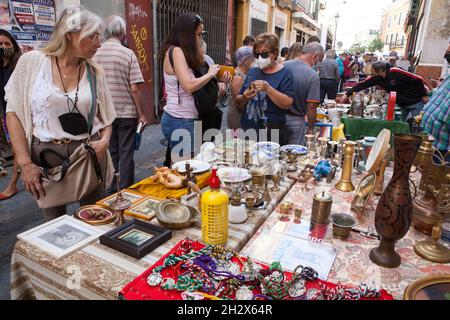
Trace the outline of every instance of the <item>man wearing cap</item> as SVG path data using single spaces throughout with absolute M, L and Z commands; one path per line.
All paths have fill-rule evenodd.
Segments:
M 402 108 L 402 121 L 408 121 L 419 114 L 423 110 L 424 104 L 428 102 L 428 89 L 422 77 L 399 68 L 393 67 L 387 62 L 378 61 L 373 63 L 371 68 L 372 76 L 357 85 L 346 92 L 346 94 L 336 100 L 339 103 L 344 103 L 352 94 L 369 88 L 375 86 L 379 86 L 386 91 L 389 92 L 395 91 L 397 94 L 397 99 L 396 103 Z
M 391 51 L 389 56 L 388 59 L 389 64 L 393 67 L 396 67 L 397 65 L 398 55 L 396 51 L 394 50 L 392 51 Z
M 235 55 L 238 66 L 235 69 L 235 73 L 232 82 L 232 96 L 228 111 L 227 124 L 229 129 L 238 129 L 242 126 L 240 125 L 242 114 L 242 110 L 238 108 L 236 102 L 236 98 L 240 91 L 247 75 L 248 71 L 253 67 L 255 60 L 253 53 L 253 48 L 249 46 L 243 46 L 237 50 Z

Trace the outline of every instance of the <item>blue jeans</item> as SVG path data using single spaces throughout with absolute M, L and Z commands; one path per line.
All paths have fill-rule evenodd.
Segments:
M 190 154 L 194 152 L 194 123 L 195 119 L 178 118 L 174 117 L 164 111 L 161 120 L 161 129 L 164 136 L 169 142 L 169 146 L 172 151 L 181 143 L 184 143 L 185 145 L 180 146 L 174 151 L 179 152 L 178 148 L 183 148 L 182 154 L 178 153 L 179 156 L 182 157 Z M 179 131 L 179 129 L 183 129 Z
M 289 144 L 303 145 L 303 147 L 306 143 L 306 139 L 305 137 L 307 130 L 307 125 L 305 121 L 304 117 L 300 116 L 286 115 L 286 125 L 289 137 Z
M 410 119 L 411 117 L 413 118 L 421 114 L 420 113 L 422 110 L 423 112 L 424 104 L 423 102 L 418 102 L 418 103 L 411 105 L 403 107 L 402 108 L 401 113 L 402 111 L 402 121 L 406 121 Z

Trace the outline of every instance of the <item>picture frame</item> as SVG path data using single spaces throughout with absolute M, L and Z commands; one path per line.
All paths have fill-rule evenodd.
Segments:
M 137 202 L 143 199 L 146 195 L 130 189 L 126 189 L 122 190 L 122 195 L 125 199 L 130 201 L 133 205 Z M 98 205 L 106 207 L 112 209 L 111 207 L 111 203 L 116 199 L 117 195 L 117 193 L 114 194 L 109 196 L 103 199 L 96 202 L 96 205 Z
M 106 233 L 100 237 L 100 243 L 106 246 L 130 256 L 136 259 L 140 259 L 142 258 L 158 247 L 172 238 L 172 231 L 154 225 L 137 219 L 133 219 L 125 224 Z
M 376 174 L 373 172 L 364 177 L 360 182 L 353 199 L 351 205 L 351 210 L 352 210 L 358 213 L 363 214 L 366 206 L 368 203 L 374 191 L 376 182 Z
M 125 211 L 125 215 L 129 216 L 146 221 L 150 221 L 155 217 L 160 203 L 164 199 L 160 199 L 150 196 L 146 196 L 132 205 L 129 209 Z
M 319 138 L 323 137 L 327 137 L 328 139 L 332 140 L 333 127 L 332 123 L 315 123 L 314 126 L 314 130 L 313 134 L 314 134 L 316 140 Z
M 435 274 L 417 280 L 409 285 L 405 290 L 403 296 L 404 300 L 450 300 L 450 274 Z
M 51 256 L 57 259 L 61 259 L 75 252 L 97 240 L 102 233 L 102 231 L 91 226 L 73 217 L 66 215 L 64 215 L 20 234 L 16 237 L 21 240 L 44 251 Z

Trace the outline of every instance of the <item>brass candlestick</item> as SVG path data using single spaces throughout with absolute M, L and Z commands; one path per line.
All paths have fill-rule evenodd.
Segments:
M 343 169 L 340 181 L 336 184 L 335 188 L 344 192 L 350 192 L 356 189 L 355 188 L 351 180 L 353 164 L 353 157 L 356 143 L 352 141 L 347 141 L 344 146 L 344 162 Z
M 308 150 L 308 157 L 312 157 L 315 152 L 314 144 L 314 140 L 315 136 L 312 134 L 307 134 L 305 135 L 306 141 L 306 146 Z
M 362 159 L 363 154 L 364 150 L 363 145 L 363 140 L 358 140 L 355 149 L 356 153 L 354 161 L 354 167 L 356 170 L 358 175 L 362 174 L 362 171 L 360 170 L 359 163 Z
M 120 176 L 117 172 L 115 175 L 116 183 L 117 190 L 120 190 L 117 194 L 116 200 L 111 203 L 111 207 L 117 214 L 117 218 L 115 222 L 116 227 L 117 226 L 121 226 L 125 223 L 124 214 L 125 210 L 126 210 L 132 206 L 131 202 L 123 197 L 122 192 L 120 189 Z
M 320 156 L 322 159 L 326 159 L 327 146 L 328 144 L 329 139 L 325 137 L 322 137 L 318 139 L 320 143 Z
M 450 250 L 446 248 L 446 247 L 439 243 L 442 233 L 442 220 L 440 220 L 437 225 L 433 227 L 432 232 L 432 240 L 423 241 L 417 242 L 414 246 L 414 250 L 416 254 L 425 259 L 433 262 L 440 263 L 446 263 L 450 262 Z

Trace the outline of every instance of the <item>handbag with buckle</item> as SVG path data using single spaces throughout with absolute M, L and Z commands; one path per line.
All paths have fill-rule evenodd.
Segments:
M 104 177 L 102 174 L 102 169 L 93 148 L 89 144 L 89 137 L 87 142 L 83 143 L 68 157 L 63 157 L 55 151 L 51 149 L 46 149 L 42 150 L 39 156 L 44 174 L 42 178 L 42 185 L 46 195 L 37 201 L 40 208 L 44 209 L 61 206 L 71 203 L 77 202 L 91 194 L 101 183 L 109 184 L 112 182 L 114 170 L 111 157 L 108 151 L 106 153 L 106 171 Z M 86 68 L 91 90 L 92 98 L 91 109 L 89 113 L 87 122 L 89 135 L 91 136 L 97 107 L 97 89 L 96 78 L 89 66 Z M 52 154 L 61 159 L 62 163 L 60 166 L 50 168 L 46 159 L 46 154 Z

